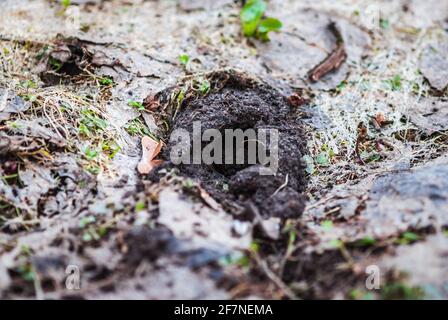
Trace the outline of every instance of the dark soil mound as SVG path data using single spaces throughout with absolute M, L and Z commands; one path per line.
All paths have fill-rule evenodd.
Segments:
M 260 164 L 182 164 L 177 166 L 181 173 L 198 181 L 209 193 L 223 204 L 254 214 L 258 213 L 264 217 L 276 216 L 283 217 L 297 217 L 302 214 L 305 203 L 305 198 L 301 193 L 305 190 L 306 181 L 304 173 L 304 165 L 301 159 L 305 149 L 305 144 L 302 125 L 285 98 L 275 89 L 265 84 L 257 82 L 240 75 L 231 74 L 225 81 L 225 85 L 218 91 L 187 103 L 178 114 L 172 126 L 172 132 L 177 129 L 184 129 L 191 133 L 193 132 L 193 122 L 200 121 L 201 125 L 201 132 L 207 129 L 216 129 L 223 133 L 225 129 L 253 129 L 258 133 L 260 129 L 277 129 L 279 134 L 278 153 L 278 169 L 275 175 L 260 175 L 258 171 Z M 166 149 L 165 156 L 168 160 L 174 143 L 170 143 Z M 226 151 L 223 147 L 223 159 Z

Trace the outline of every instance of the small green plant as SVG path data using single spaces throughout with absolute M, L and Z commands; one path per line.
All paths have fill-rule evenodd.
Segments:
M 86 158 L 91 161 L 97 158 L 99 154 L 97 150 L 91 149 L 90 147 L 86 146 L 85 148 L 84 146 L 83 152 Z
M 335 90 L 338 94 L 342 92 L 345 87 L 346 89 L 347 85 L 347 81 L 344 80 L 342 81 L 337 85 Z
M 30 263 L 26 263 L 22 265 L 21 264 L 18 268 L 18 271 L 21 275 L 23 279 L 30 282 L 34 281 L 36 275 L 33 267 Z
M 80 123 L 79 128 L 78 126 L 78 131 L 80 135 L 88 137 L 90 135 L 90 131 L 87 126 L 83 123 Z
M 387 81 L 391 89 L 391 90 L 395 91 L 399 91 L 401 89 L 402 85 L 402 79 L 400 75 L 397 75 Z
M 61 112 L 72 111 L 73 109 L 73 108 L 69 103 L 65 102 L 61 102 L 60 105 L 59 109 Z
M 101 147 L 104 154 L 105 153 L 109 158 L 109 159 L 113 159 L 116 155 L 121 149 L 121 147 L 114 141 L 105 141 L 102 145 Z
M 29 94 L 24 95 L 22 96 L 24 100 L 32 103 L 36 101 L 37 101 L 37 97 L 35 95 Z
M 398 244 L 405 245 L 415 242 L 421 239 L 421 237 L 417 234 L 416 233 L 407 231 L 402 234 L 401 235 L 396 241 Z
M 53 71 L 58 72 L 62 67 L 62 62 L 59 60 L 53 58 L 49 58 L 48 63 L 50 65 L 53 70 Z
M 114 84 L 114 82 L 111 78 L 105 77 L 100 79 L 99 80 L 99 84 L 103 86 L 109 86 Z
M 303 156 L 302 160 L 306 163 L 306 167 L 305 171 L 309 174 L 311 175 L 316 172 L 316 168 L 315 166 L 313 157 L 310 156 L 310 155 L 307 155 Z
M 354 244 L 357 247 L 368 247 L 374 245 L 376 242 L 376 240 L 370 236 L 367 236 L 363 238 L 356 241 Z
M 269 41 L 269 32 L 278 32 L 282 28 L 282 24 L 280 20 L 271 17 L 263 18 L 267 6 L 264 0 L 248 0 L 240 12 L 241 26 L 242 24 L 243 34 L 247 37 L 255 37 L 264 41 Z
M 360 153 L 360 156 L 363 162 L 368 163 L 378 162 L 382 159 L 381 155 L 376 152 L 370 152 L 366 150 L 365 150 Z
M 22 125 L 14 121 L 6 121 L 6 126 L 10 128 L 17 129 L 21 129 L 22 127 Z
M 200 85 L 200 92 L 204 95 L 205 95 L 209 92 L 210 88 L 210 86 L 211 86 L 209 81 L 207 80 L 203 80 Z
M 283 231 L 283 233 L 288 233 L 288 240 L 287 251 L 286 255 L 288 255 L 288 256 L 292 254 L 295 248 L 295 243 L 297 239 L 298 234 L 297 231 L 292 223 L 288 222 L 284 228 Z
M 219 264 L 223 266 L 228 266 L 233 265 L 241 267 L 247 270 L 250 266 L 250 257 L 242 253 L 236 253 L 234 254 L 230 254 L 220 258 L 218 261 Z
M 373 300 L 375 297 L 373 293 L 371 292 L 367 292 L 363 290 L 358 289 L 354 289 L 350 291 L 348 295 L 350 299 L 355 300 Z
M 180 54 L 178 58 L 180 63 L 185 67 L 189 63 L 190 59 L 189 55 L 185 54 Z
M 133 120 L 128 122 L 125 126 L 126 131 L 132 136 L 138 135 L 142 136 L 146 135 L 151 137 L 152 138 L 157 140 L 155 136 L 151 133 L 147 126 L 143 124 L 143 122 L 139 119 L 135 119 Z
M 88 225 L 92 224 L 96 222 L 96 218 L 93 216 L 89 216 L 82 218 L 79 223 L 79 228 L 83 229 Z
M 91 164 L 88 165 L 83 168 L 88 172 L 94 175 L 98 175 L 101 171 L 101 168 L 99 166 Z
M 62 5 L 64 9 L 66 9 L 70 6 L 71 2 L 71 0 L 61 0 L 61 5 Z
M 25 281 L 34 281 L 36 276 L 35 270 L 33 266 L 30 262 L 30 257 L 31 259 L 32 252 L 29 246 L 27 245 L 22 245 L 20 249 L 20 254 L 19 256 L 22 261 L 23 259 L 23 263 L 19 266 L 17 270 Z
M 103 131 L 108 127 L 108 123 L 104 120 L 99 117 L 94 111 L 88 109 L 84 109 L 81 113 L 83 116 L 78 127 L 78 132 L 82 135 L 86 136 L 86 137 L 90 136 L 90 133 L 93 132 L 99 131 Z
M 140 102 L 135 101 L 132 100 L 128 101 L 128 103 L 129 106 L 134 108 L 139 111 L 144 111 L 145 109 L 144 105 Z
M 97 241 L 101 239 L 104 235 L 106 235 L 111 224 L 107 223 L 100 225 L 96 225 L 97 219 L 93 216 L 87 216 L 80 220 L 79 224 L 79 228 L 83 230 L 82 234 L 82 238 L 84 242 L 89 242 L 93 240 Z
M 328 153 L 323 151 L 318 154 L 315 159 L 317 164 L 322 167 L 328 167 L 330 164 L 329 160 Z
M 37 88 L 37 84 L 34 81 L 30 80 L 24 80 L 26 81 L 21 81 L 20 86 L 25 89 L 36 88 Z
M 424 299 L 424 291 L 419 287 L 412 287 L 404 283 L 400 282 L 394 282 L 396 283 L 391 283 L 384 286 L 381 291 L 381 298 L 384 300 L 411 300 Z
M 321 226 L 324 230 L 328 231 L 332 229 L 333 227 L 333 222 L 330 220 L 326 220 L 321 222 Z
M 390 26 L 389 20 L 385 18 L 380 18 L 380 27 L 384 30 L 388 29 Z
M 135 212 L 139 212 L 144 210 L 146 207 L 146 206 L 145 202 L 141 201 L 137 202 L 135 205 L 135 209 L 134 207 Z
M 342 249 L 344 246 L 344 242 L 342 240 L 338 239 L 333 239 L 328 242 L 328 246 L 329 248 L 338 249 Z

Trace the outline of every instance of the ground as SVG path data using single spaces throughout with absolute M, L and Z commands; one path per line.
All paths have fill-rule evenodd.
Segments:
M 322 299 L 443 299 L 448 297 L 448 160 L 446 131 L 448 127 L 448 2 L 431 0 L 396 1 L 268 1 L 266 14 L 279 19 L 284 25 L 279 33 L 269 33 L 270 41 L 242 36 L 240 21 L 242 1 L 84 0 L 60 1 L 38 0 L 5 0 L 0 5 L 0 297 L 6 299 L 24 298 L 145 299 Z M 190 170 L 170 164 L 167 158 L 171 129 L 191 125 L 191 111 L 201 109 L 202 121 L 234 127 L 243 119 L 246 126 L 277 126 L 289 139 L 281 147 L 285 169 L 274 179 L 249 182 L 250 169 L 232 167 Z M 142 155 L 142 136 L 161 141 L 163 165 L 149 174 L 139 174 L 137 167 Z M 370 288 L 371 274 L 379 277 L 379 287 Z M 321 64 L 328 57 L 337 64 Z M 259 109 L 250 109 L 255 100 Z

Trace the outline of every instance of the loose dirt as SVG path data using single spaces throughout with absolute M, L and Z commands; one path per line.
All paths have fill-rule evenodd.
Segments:
M 244 75 L 230 72 L 221 89 L 206 96 L 195 100 L 182 106 L 183 110 L 177 115 L 171 131 L 182 129 L 189 131 L 193 146 L 193 122 L 201 122 L 201 134 L 207 129 L 217 129 L 224 135 L 224 129 L 253 129 L 257 132 L 261 129 L 276 129 L 279 133 L 278 158 L 278 172 L 273 175 L 259 175 L 260 164 L 248 164 L 246 159 L 244 164 L 183 164 L 175 166 L 180 170 L 181 174 L 196 180 L 214 197 L 222 202 L 235 208 L 235 202 L 241 210 L 245 210 L 254 215 L 260 214 L 264 217 L 276 216 L 281 217 L 299 217 L 304 209 L 306 198 L 302 193 L 306 189 L 305 165 L 301 158 L 305 153 L 305 139 L 301 121 L 294 109 L 288 104 L 287 99 L 275 89 L 266 84 L 251 79 Z M 179 142 L 174 141 L 166 147 L 165 157 L 169 156 Z M 223 162 L 227 152 L 223 147 Z M 242 143 L 247 145 L 247 140 Z

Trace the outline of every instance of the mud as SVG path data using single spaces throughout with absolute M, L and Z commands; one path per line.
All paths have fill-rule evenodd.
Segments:
M 305 151 L 305 141 L 301 121 L 295 113 L 295 109 L 288 104 L 287 99 L 273 88 L 243 75 L 231 73 L 220 90 L 190 102 L 183 106 L 183 110 L 177 115 L 171 130 L 184 129 L 193 135 L 193 122 L 201 121 L 201 134 L 207 129 L 219 129 L 222 133 L 224 129 L 253 129 L 257 132 L 261 129 L 277 129 L 279 133 L 278 160 L 278 172 L 274 175 L 260 175 L 258 171 L 260 164 L 251 165 L 247 163 L 228 165 L 182 164 L 177 166 L 181 174 L 197 181 L 215 198 L 226 206 L 237 209 L 238 213 L 246 213 L 251 218 L 260 215 L 264 217 L 299 217 L 304 209 L 306 199 L 302 194 L 306 185 L 306 180 L 304 172 L 304 164 L 301 159 Z M 166 146 L 165 154 L 167 160 L 177 141 Z M 226 155 L 224 149 L 223 159 Z

